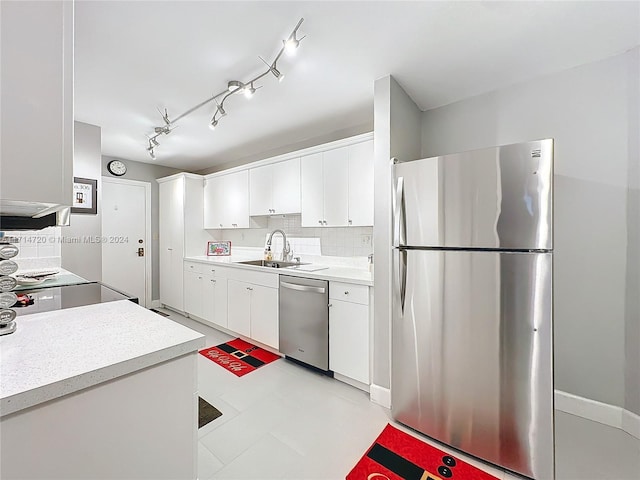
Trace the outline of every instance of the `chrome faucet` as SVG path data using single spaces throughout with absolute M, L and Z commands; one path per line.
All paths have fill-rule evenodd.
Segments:
M 286 235 L 284 231 L 280 229 L 276 229 L 270 233 L 269 237 L 267 241 L 267 247 L 271 247 L 273 235 L 278 232 L 282 234 L 283 240 L 282 261 L 290 261 L 292 256 L 291 248 L 287 240 Z

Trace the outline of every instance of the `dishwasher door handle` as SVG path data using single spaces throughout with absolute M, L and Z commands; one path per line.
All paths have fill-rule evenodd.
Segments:
M 323 294 L 325 293 L 325 287 L 317 287 L 302 285 L 281 281 L 279 286 L 286 288 L 299 291 Z

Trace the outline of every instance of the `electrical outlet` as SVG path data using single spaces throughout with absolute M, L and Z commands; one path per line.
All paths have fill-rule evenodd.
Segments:
M 368 234 L 362 234 L 361 237 L 360 245 L 364 247 L 369 246 L 371 246 L 372 240 L 372 236 Z

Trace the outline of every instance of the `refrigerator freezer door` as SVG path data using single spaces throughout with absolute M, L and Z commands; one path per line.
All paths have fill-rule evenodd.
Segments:
M 516 249 L 521 250 L 552 250 L 552 176 L 553 140 L 543 140 L 472 151 L 398 164 L 394 168 L 395 183 L 394 194 L 394 244 L 409 246 Z
M 552 373 L 552 253 L 508 253 L 394 249 L 394 275 L 406 278 L 404 290 L 396 287 L 393 294 L 392 376 L 391 388 L 392 412 L 396 420 L 449 445 L 528 477 L 547 480 L 554 478 L 553 382 Z

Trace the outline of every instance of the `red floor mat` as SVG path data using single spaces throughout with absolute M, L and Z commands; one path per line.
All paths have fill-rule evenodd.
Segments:
M 212 347 L 198 351 L 200 354 L 239 377 L 243 376 L 266 364 L 270 363 L 280 358 L 280 356 L 272 353 L 240 339 L 234 339 L 234 340 Z
M 493 480 L 497 478 L 423 442 L 418 439 L 399 430 L 388 424 L 374 443 L 346 477 L 347 480 Z

